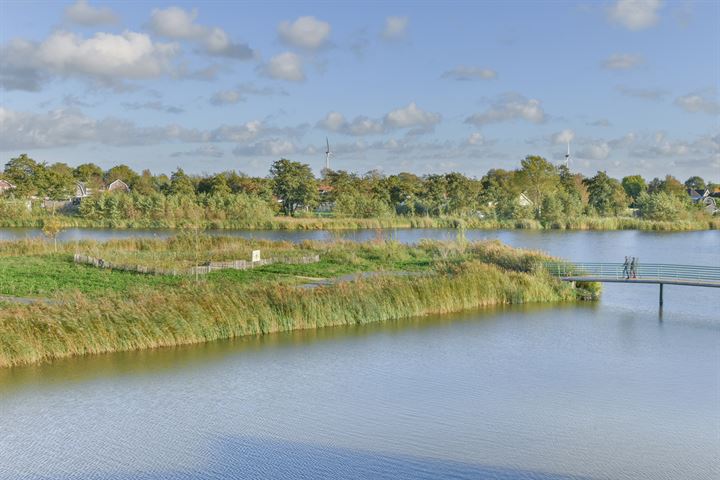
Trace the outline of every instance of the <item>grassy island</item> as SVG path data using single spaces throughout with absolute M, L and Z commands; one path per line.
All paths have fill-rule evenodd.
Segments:
M 497 242 L 446 242 L 424 241 L 414 246 L 385 241 L 363 243 L 306 241 L 298 244 L 187 234 L 165 240 L 138 239 L 103 242 L 83 241 L 54 245 L 37 240 L 0 243 L 0 367 L 42 362 L 69 356 L 188 344 L 247 335 L 348 324 L 362 324 L 436 313 L 454 312 L 487 305 L 538 302 L 571 301 L 596 298 L 597 285 L 569 285 L 547 275 L 542 264 L 551 258 L 539 252 L 514 249 Z M 276 263 L 245 270 L 221 270 L 197 277 L 190 275 L 149 275 L 73 263 L 73 254 L 80 253 L 117 264 L 180 269 L 208 262 L 250 258 L 251 251 L 258 248 L 264 257 L 288 258 L 319 254 L 321 261 L 307 264 Z

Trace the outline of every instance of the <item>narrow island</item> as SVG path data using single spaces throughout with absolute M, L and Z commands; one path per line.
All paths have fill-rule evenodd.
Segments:
M 597 299 L 599 284 L 564 283 L 547 273 L 546 262 L 558 260 L 539 252 L 511 248 L 497 241 L 469 242 L 460 234 L 454 242 L 423 241 L 413 246 L 380 239 L 368 243 L 304 241 L 297 243 L 210 236 L 192 228 L 170 239 L 129 239 L 104 242 L 86 241 L 55 243 L 37 239 L 0 243 L 0 367 L 44 362 L 71 356 L 182 345 L 273 332 L 388 321 L 407 317 L 454 312 L 485 306 L 537 302 L 571 302 Z

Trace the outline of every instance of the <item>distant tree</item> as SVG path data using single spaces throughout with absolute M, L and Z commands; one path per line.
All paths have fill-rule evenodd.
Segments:
M 73 169 L 73 177 L 77 180 L 86 184 L 92 188 L 97 189 L 102 186 L 103 170 L 97 165 L 93 163 L 86 163 L 79 165 Z
M 427 175 L 424 179 L 423 189 L 420 194 L 420 200 L 424 207 L 425 212 L 432 215 L 439 215 L 447 213 L 448 207 L 447 184 L 447 180 L 444 175 L 432 174 L 434 175 Z
M 626 194 L 634 201 L 639 195 L 647 190 L 647 185 L 645 181 L 642 176 L 638 175 L 633 175 L 624 177 L 621 182 L 623 188 Z
M 589 205 L 597 212 L 601 215 L 616 215 L 623 211 L 629 204 L 629 200 L 624 191 L 620 183 L 616 180 L 610 177 L 603 171 L 598 171 L 594 177 L 585 180 L 589 194 Z
M 286 159 L 280 159 L 271 166 L 270 172 L 273 183 L 273 192 L 281 202 L 283 212 L 288 215 L 294 214 L 297 209 L 303 207 L 313 208 L 317 203 L 318 199 L 318 193 L 317 184 L 309 165 L 291 161 Z
M 687 188 L 702 191 L 707 188 L 705 181 L 701 177 L 697 176 L 692 176 L 686 180 L 684 184 Z
M 466 215 L 476 210 L 478 206 L 478 200 L 481 189 L 481 184 L 477 180 L 473 180 L 457 172 L 452 172 L 445 175 L 447 202 L 447 213 L 457 215 Z
M 638 210 L 642 218 L 653 220 L 670 221 L 682 219 L 687 213 L 687 205 L 677 196 L 661 191 L 651 194 L 643 192 L 638 198 L 637 201 Z
M 27 197 L 37 194 L 42 185 L 38 185 L 44 176 L 45 166 L 36 162 L 26 154 L 22 154 L 17 157 L 10 160 L 4 167 L 4 176 L 17 187 L 13 190 L 13 194 L 19 197 Z
M 136 172 L 126 165 L 118 165 L 111 168 L 105 173 L 104 178 L 105 183 L 108 185 L 117 179 L 122 181 L 132 188 L 139 176 Z
M 156 187 L 155 180 L 150 170 L 144 169 L 140 176 L 135 182 L 133 186 L 133 192 L 142 195 L 150 195 L 157 192 Z
M 226 175 L 222 174 L 219 174 L 212 177 L 210 181 L 210 186 L 209 193 L 216 195 L 226 195 L 231 193 L 231 192 Z
M 54 251 L 57 252 L 57 237 L 62 229 L 61 222 L 54 216 L 52 216 L 43 220 L 42 232 L 47 238 L 52 240 L 54 244 Z
M 415 214 L 417 198 L 422 189 L 422 180 L 417 175 L 406 172 L 401 173 L 387 177 L 385 181 L 386 188 L 388 192 L 390 202 L 394 207 L 397 213 L 404 214 Z
M 195 187 L 191 178 L 184 172 L 182 168 L 178 167 L 176 171 L 171 174 L 170 181 L 169 192 L 173 195 L 195 195 Z
M 540 215 L 542 204 L 544 197 L 555 192 L 559 184 L 560 179 L 556 167 L 542 157 L 538 156 L 528 156 L 520 162 L 522 166 L 518 173 L 518 182 L 534 205 L 536 215 Z
M 45 196 L 53 200 L 65 200 L 71 198 L 75 191 L 75 180 L 72 174 L 72 170 L 64 164 L 54 164 L 44 170 L 42 179 L 38 181 L 40 185 L 39 191 Z

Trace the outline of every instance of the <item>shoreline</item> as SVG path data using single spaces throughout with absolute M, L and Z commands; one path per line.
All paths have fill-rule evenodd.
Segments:
M 577 219 L 546 224 L 530 219 L 508 220 L 486 220 L 473 218 L 447 217 L 398 217 L 376 218 L 321 218 L 283 217 L 279 216 L 269 220 L 254 222 L 224 220 L 206 221 L 201 228 L 211 230 L 288 231 L 400 229 L 459 229 L 496 230 L 558 230 L 581 231 L 606 231 L 627 230 L 650 231 L 697 231 L 720 230 L 720 219 L 665 221 L 649 220 L 633 217 L 581 217 Z M 75 228 L 131 230 L 186 230 L 190 227 L 184 220 L 173 221 L 93 220 L 70 216 L 59 215 L 55 217 L 62 229 Z M 44 218 L 15 220 L 0 218 L 0 228 L 43 228 Z

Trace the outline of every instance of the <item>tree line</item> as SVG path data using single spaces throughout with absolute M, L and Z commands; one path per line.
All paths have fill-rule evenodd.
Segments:
M 90 162 L 73 167 L 63 163 L 45 164 L 23 154 L 7 162 L 0 177 L 15 185 L 3 195 L 7 199 L 47 198 L 54 200 L 65 200 L 74 197 L 77 183 L 82 181 L 93 194 L 82 200 L 75 214 L 89 219 L 155 219 L 201 217 L 218 220 L 267 218 L 278 214 L 298 216 L 321 210 L 340 217 L 371 218 L 397 215 L 475 217 L 503 220 L 510 219 L 534 219 L 548 223 L 586 216 L 617 216 L 626 214 L 628 207 L 636 208 L 640 216 L 653 220 L 675 220 L 695 218 L 706 214 L 688 198 L 687 189 L 719 189 L 696 175 L 683 182 L 670 175 L 648 181 L 638 174 L 616 179 L 601 171 L 590 177 L 572 172 L 564 165 L 557 166 L 539 156 L 526 156 L 515 170 L 491 169 L 479 180 L 456 172 L 421 176 L 406 172 L 388 175 L 375 171 L 360 174 L 339 170 L 323 170 L 321 177 L 316 179 L 309 165 L 284 159 L 273 162 L 267 177 L 252 177 L 232 170 L 210 175 L 188 175 L 180 167 L 169 175 L 156 175 L 147 170 L 138 173 L 126 165 L 118 165 L 106 170 Z M 110 193 L 102 189 L 115 180 L 123 180 L 130 188 L 130 193 Z

